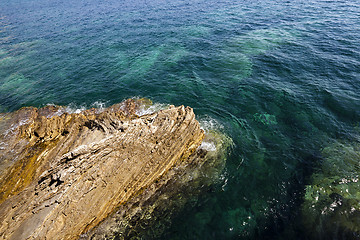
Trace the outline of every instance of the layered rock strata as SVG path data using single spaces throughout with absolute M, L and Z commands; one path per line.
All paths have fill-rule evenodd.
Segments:
M 200 147 L 187 158 L 177 164 L 176 167 L 172 168 L 163 176 L 154 182 L 140 194 L 132 198 L 125 204 L 120 206 L 107 218 L 96 227 L 81 236 L 81 239 L 152 239 L 166 239 L 167 228 L 173 224 L 173 221 L 177 214 L 187 208 L 192 208 L 197 205 L 198 199 L 212 192 L 216 189 L 216 185 L 224 185 L 224 170 L 227 156 L 233 144 L 232 139 L 216 130 L 205 130 L 205 137 Z
M 140 100 L 128 100 L 104 110 L 92 109 L 76 113 L 68 113 L 61 107 L 49 106 L 41 109 L 31 108 L 24 108 L 14 113 L 0 115 L 0 145 L 1 149 L 0 158 L 1 175 L 0 180 L 0 239 L 74 239 L 99 235 L 94 227 L 102 223 L 130 201 L 150 192 L 155 192 L 165 184 L 164 177 L 183 163 L 190 163 L 198 156 L 207 154 L 198 149 L 204 137 L 204 133 L 200 127 L 191 108 L 182 106 L 178 107 L 171 106 L 167 109 L 139 117 L 136 113 Z

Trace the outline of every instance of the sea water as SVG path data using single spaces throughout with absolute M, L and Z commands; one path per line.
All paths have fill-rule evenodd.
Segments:
M 48 104 L 66 105 L 71 109 L 82 109 L 95 106 L 106 107 L 130 97 L 147 97 L 162 107 L 168 104 L 192 106 L 202 125 L 211 124 L 232 138 L 234 145 L 219 183 L 177 215 L 162 235 L 164 239 L 295 239 L 350 236 L 356 238 L 359 228 L 349 227 L 351 235 L 342 235 L 341 231 L 325 233 L 328 229 L 317 220 L 330 215 L 334 203 L 359 200 L 360 187 L 350 179 L 357 179 L 358 168 L 347 166 L 359 163 L 360 118 L 360 1 L 320 0 L 266 0 L 260 1 L 234 0 L 106 0 L 102 1 L 88 0 L 0 0 L 0 112 L 14 111 L 24 106 L 42 107 Z M 342 222 L 352 219 L 351 211 L 359 211 L 360 207 L 355 204 L 342 211 L 342 220 L 331 222 L 329 229 L 342 229 Z M 349 179 L 354 186 L 335 192 L 322 193 L 324 179 L 337 187 L 344 181 L 339 179 Z M 335 199 L 325 210 L 311 201 L 315 199 Z M 306 219 L 306 213 L 314 208 L 314 221 Z M 326 171 L 335 166 L 340 171 Z M 318 227 L 309 228 L 309 222 Z

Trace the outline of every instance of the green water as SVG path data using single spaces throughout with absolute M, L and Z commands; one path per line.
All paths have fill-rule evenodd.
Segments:
M 321 217 L 307 219 L 305 214 L 311 207 L 306 200 L 319 179 L 355 177 L 359 173 L 357 167 L 346 168 L 351 161 L 359 162 L 358 155 L 360 111 L 360 1 L 324 1 L 320 0 L 300 1 L 271 0 L 259 1 L 187 1 L 183 0 L 125 1 L 16 0 L 12 1 L 0 0 L 0 112 L 14 111 L 24 106 L 40 107 L 49 104 L 67 105 L 74 109 L 102 105 L 108 106 L 130 97 L 146 97 L 158 103 L 193 106 L 198 119 L 206 124 L 212 123 L 233 139 L 234 144 L 220 182 L 177 215 L 162 235 L 164 239 L 324 239 L 358 238 L 358 231 L 355 227 L 345 234 L 339 222 L 333 221 L 327 227 L 320 224 Z M 341 196 L 346 199 L 358 199 L 357 187 L 350 186 L 350 196 Z M 347 171 L 340 173 L 336 171 L 324 172 L 330 165 Z M 342 215 L 346 219 L 354 219 L 353 215 Z M 322 205 L 314 216 L 321 215 Z M 309 222 L 319 227 L 309 228 Z M 326 229 L 341 229 L 335 233 Z

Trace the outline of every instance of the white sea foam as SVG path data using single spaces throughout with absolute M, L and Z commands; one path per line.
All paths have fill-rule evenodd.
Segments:
M 99 113 L 105 110 L 108 104 L 109 103 L 98 101 L 97 101 L 88 106 L 84 104 L 82 105 L 78 105 L 74 103 L 71 103 L 63 108 L 61 108 L 55 113 L 47 117 L 51 117 L 57 115 L 59 116 L 64 113 L 72 114 L 75 113 L 77 114 L 82 112 L 90 108 L 94 108 L 96 109 L 96 113 Z M 139 106 L 141 107 L 136 111 L 136 115 L 142 116 L 147 114 L 151 114 L 160 110 L 161 110 L 165 109 L 169 107 L 169 104 L 157 103 L 154 104 L 150 106 L 146 105 Z M 49 106 L 56 106 L 56 104 L 50 103 L 46 105 Z M 120 109 L 124 110 L 125 106 L 126 105 L 121 105 Z
M 215 151 L 217 150 L 215 144 L 213 142 L 209 142 L 203 141 L 200 146 L 200 147 L 198 148 L 203 149 L 207 151 Z
M 140 106 L 140 107 L 136 112 L 137 115 L 141 116 L 149 114 L 151 114 L 160 110 L 166 109 L 166 108 L 170 106 L 168 104 L 156 103 L 150 106 L 144 106 L 146 105 Z
M 87 107 L 83 105 L 79 106 L 75 106 L 77 105 L 71 103 L 70 105 L 69 103 L 69 105 L 65 107 L 65 111 L 63 111 L 70 114 L 74 113 L 78 114 L 87 109 Z
M 92 104 L 91 103 L 91 107 L 95 108 L 102 112 L 106 107 L 107 104 L 104 102 L 97 101 L 95 102 Z
M 224 127 L 216 120 L 208 116 L 203 116 L 205 117 L 200 118 L 199 122 L 200 124 L 201 129 L 202 129 L 206 132 L 210 130 L 222 130 Z

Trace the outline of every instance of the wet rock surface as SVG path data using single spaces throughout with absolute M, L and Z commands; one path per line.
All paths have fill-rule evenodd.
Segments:
M 212 160 L 211 154 L 199 147 L 204 137 L 204 132 L 200 127 L 191 108 L 182 106 L 172 107 L 139 117 L 136 112 L 143 100 L 128 100 L 122 103 L 114 105 L 106 109 L 91 109 L 76 113 L 67 113 L 62 107 L 50 106 L 43 108 L 23 108 L 14 113 L 0 114 L 0 166 L 1 170 L 0 183 L 0 239 L 68 239 L 87 238 L 100 239 L 108 237 L 124 238 L 120 232 L 130 237 L 131 228 L 121 227 L 118 223 L 128 219 L 135 226 L 146 225 L 145 217 L 136 217 L 156 212 L 153 208 L 160 205 L 152 203 L 166 200 L 167 195 L 161 195 L 168 188 L 176 186 L 177 178 L 189 179 L 186 169 L 192 166 L 206 166 L 204 159 L 208 154 Z M 133 223 L 140 219 L 139 224 Z

